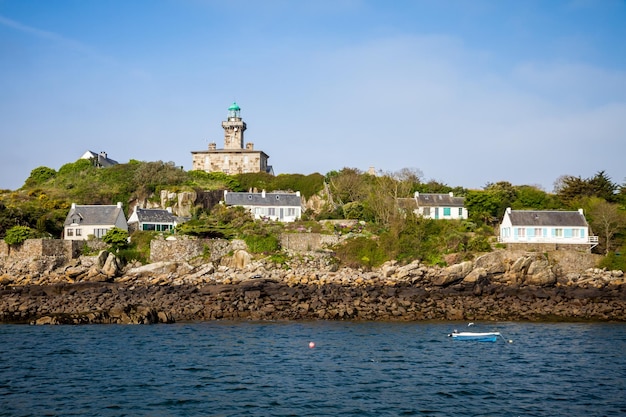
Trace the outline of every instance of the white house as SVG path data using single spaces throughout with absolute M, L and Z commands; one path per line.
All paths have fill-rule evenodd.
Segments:
M 302 214 L 302 201 L 300 192 L 292 193 L 266 193 L 264 190 L 260 193 L 246 192 L 224 192 L 224 203 L 228 206 L 242 206 L 249 210 L 253 215 L 255 219 L 267 219 L 284 222 L 292 222 L 300 218 Z
M 128 230 L 128 226 L 121 202 L 119 202 L 115 205 L 77 205 L 73 202 L 64 224 L 64 239 L 69 240 L 87 240 L 90 235 L 96 238 L 102 238 L 111 228 L 116 227 L 123 230 Z
M 414 197 L 417 207 L 415 211 L 416 214 L 425 218 L 438 219 L 468 219 L 468 212 L 464 205 L 464 197 L 455 197 L 452 192 L 447 194 L 429 193 L 423 193 L 415 192 Z
M 95 152 L 88 150 L 79 159 L 85 159 L 93 161 L 94 165 L 98 167 L 108 167 L 119 164 L 118 162 L 109 158 L 106 152 L 95 153 Z
M 513 210 L 507 208 L 500 226 L 499 241 L 503 243 L 536 243 L 597 245 L 598 240 L 597 236 L 591 236 L 588 224 L 581 208 L 577 211 L 546 211 L 524 210 Z
M 155 231 L 160 232 L 169 231 L 174 229 L 178 223 L 178 219 L 172 212 L 171 206 L 164 209 L 146 209 L 135 207 L 135 209 L 128 220 L 128 224 L 129 230 Z

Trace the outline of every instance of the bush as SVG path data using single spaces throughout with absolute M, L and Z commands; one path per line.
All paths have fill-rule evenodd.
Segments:
M 600 262 L 598 266 L 601 268 L 605 268 L 608 270 L 620 270 L 626 272 L 626 255 L 622 252 L 611 252 L 605 256 Z
M 264 234 L 257 234 L 253 235 L 245 235 L 243 238 L 247 245 L 249 249 L 252 253 L 268 253 L 275 252 L 280 250 L 280 242 L 277 236 L 270 234 L 262 235 Z
M 26 226 L 15 226 L 7 230 L 4 240 L 8 245 L 13 246 L 18 245 L 22 243 L 26 240 L 35 236 L 35 232 L 30 228 Z
M 334 249 L 336 256 L 342 264 L 353 268 L 364 267 L 368 269 L 380 265 L 388 259 L 387 253 L 377 240 L 364 237 L 358 237 L 349 239 L 342 244 L 336 246 Z
M 57 173 L 54 169 L 42 166 L 32 170 L 29 177 L 25 182 L 24 186 L 27 187 L 32 188 L 44 183 L 50 179 L 55 177 Z
M 128 240 L 128 232 L 117 227 L 113 227 L 102 237 L 102 241 L 106 243 L 111 246 L 116 253 L 123 249 L 127 248 L 129 243 Z

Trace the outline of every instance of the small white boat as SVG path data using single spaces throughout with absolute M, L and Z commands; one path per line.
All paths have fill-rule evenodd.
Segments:
M 490 342 L 494 342 L 502 335 L 498 332 L 459 332 L 455 330 L 455 331 L 447 335 L 455 340 L 466 340 L 471 341 Z

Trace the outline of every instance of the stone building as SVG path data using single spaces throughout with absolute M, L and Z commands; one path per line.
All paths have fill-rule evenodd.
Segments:
M 245 122 L 241 119 L 241 108 L 234 102 L 228 109 L 228 113 L 227 120 L 222 122 L 222 127 L 224 130 L 224 149 L 217 149 L 216 143 L 209 143 L 208 150 L 200 151 L 192 151 L 192 170 L 202 170 L 208 172 L 222 172 L 228 174 L 232 174 L 262 172 L 273 174 L 273 169 L 268 163 L 269 156 L 265 152 L 254 149 L 254 144 L 250 142 L 244 144 L 244 133 L 247 127 Z

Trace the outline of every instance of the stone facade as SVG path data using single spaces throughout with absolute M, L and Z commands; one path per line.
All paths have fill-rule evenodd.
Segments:
M 209 143 L 208 150 L 202 151 L 192 151 L 192 170 L 202 170 L 206 172 L 222 172 L 228 174 L 263 172 L 272 173 L 272 168 L 268 164 L 269 156 L 262 151 L 254 149 L 254 144 L 249 142 L 244 145 L 244 133 L 247 128 L 246 124 L 241 118 L 239 106 L 235 103 L 228 108 L 228 116 L 226 121 L 222 122 L 222 127 L 224 130 L 224 149 L 217 149 L 216 143 Z
M 318 233 L 285 233 L 281 235 L 281 248 L 285 250 L 300 252 L 307 252 L 323 250 L 339 242 L 339 237 L 335 235 L 322 234 Z
M 150 241 L 150 263 L 161 262 L 191 262 L 195 260 L 208 261 L 214 262 L 220 259 L 230 251 L 232 250 L 232 246 L 229 241 L 221 239 L 190 239 L 184 238 L 173 240 L 157 239 Z
M 40 257 L 57 256 L 61 256 L 67 259 L 75 259 L 79 254 L 81 248 L 85 245 L 85 241 L 72 241 L 56 239 L 28 239 L 21 244 L 10 246 L 5 241 L 0 241 L 0 257 L 4 257 L 21 260 L 34 259 Z
M 548 243 L 505 243 L 507 249 L 511 251 L 528 251 L 541 252 L 564 251 L 573 251 L 580 252 L 591 253 L 590 245 L 585 244 L 570 244 Z

